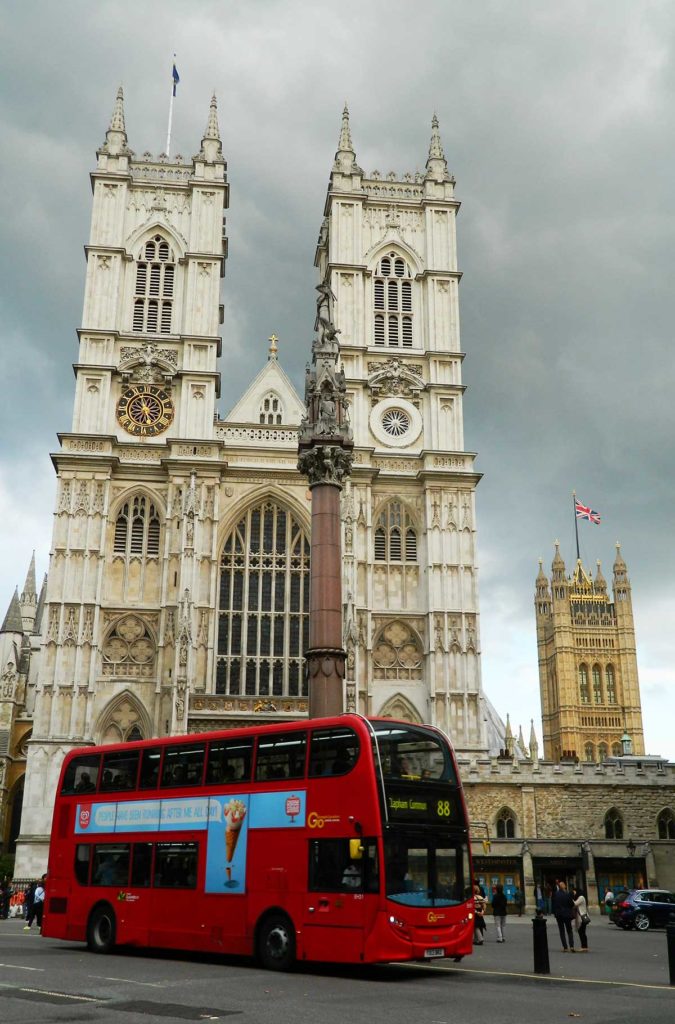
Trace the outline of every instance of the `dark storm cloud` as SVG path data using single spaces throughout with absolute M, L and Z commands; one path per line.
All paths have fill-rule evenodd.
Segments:
M 214 2 L 17 4 L 2 26 L 6 46 L 1 97 L 2 336 L 3 380 L 0 509 L 3 516 L 2 603 L 22 579 L 33 545 L 46 569 L 54 483 L 48 453 L 70 424 L 77 325 L 80 321 L 90 198 L 87 176 L 108 123 L 117 84 L 125 83 L 127 129 L 132 149 L 158 152 L 164 147 L 172 51 L 177 50 L 181 81 L 175 109 L 173 153 L 196 153 L 215 87 L 232 191 L 225 295 L 222 413 L 226 412 L 265 357 L 268 334 L 281 336 L 281 361 L 298 382 L 308 353 L 313 318 L 314 250 L 344 99 L 349 101 L 358 161 L 366 169 L 413 171 L 425 164 L 431 114 L 438 111 L 446 154 L 458 181 L 462 335 L 464 351 L 466 447 L 478 451 L 483 478 L 478 497 L 484 683 L 500 711 L 525 726 L 539 711 L 532 595 L 538 555 L 549 565 L 556 536 L 569 565 L 574 560 L 571 489 L 603 513 L 603 524 L 582 530 L 582 556 L 589 567 L 600 557 L 609 580 L 615 540 L 621 539 L 633 585 L 648 748 L 675 757 L 668 724 L 675 716 L 672 630 L 675 559 L 671 542 L 674 432 L 673 257 L 675 234 L 673 72 L 674 9 L 669 3 L 572 2 L 562 3 L 428 2 L 424 4 L 343 2 L 339 7 L 301 2 Z M 240 355 L 258 350 L 256 365 Z

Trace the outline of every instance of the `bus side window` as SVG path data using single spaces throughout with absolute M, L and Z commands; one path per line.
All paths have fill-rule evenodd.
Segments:
M 133 846 L 133 851 L 131 877 L 131 887 L 149 887 L 151 883 L 152 853 L 153 848 L 151 843 L 135 843 Z
M 378 893 L 379 889 L 379 877 L 376 839 L 362 840 L 363 851 L 362 858 L 355 860 L 350 857 L 350 845 L 348 839 L 317 839 L 309 842 L 309 891 L 342 892 L 346 891 Z
M 89 885 L 89 873 L 91 845 L 79 844 L 76 847 L 75 855 L 74 874 L 79 885 Z
M 253 739 L 239 739 L 237 740 L 213 740 L 209 745 L 206 776 L 206 784 L 210 785 L 250 780 L 251 772 Z
M 295 732 L 286 734 L 281 734 L 258 739 L 258 743 L 255 774 L 256 780 L 272 780 L 290 778 L 302 778 L 305 774 L 305 754 L 307 742 L 306 733 Z
M 94 846 L 94 852 L 92 872 L 92 884 L 102 886 L 124 886 L 128 885 L 130 856 L 130 844 L 106 844 Z
M 202 783 L 205 756 L 205 744 L 188 744 L 183 744 L 165 748 L 161 784 L 161 788 L 194 786 Z
M 75 758 L 70 762 L 66 770 L 61 791 L 64 795 L 95 792 L 97 786 L 100 764 L 100 755 L 84 755 Z
M 161 748 L 147 748 L 142 751 L 142 757 L 139 788 L 144 789 L 152 789 L 158 786 L 161 755 Z
M 309 777 L 317 777 L 327 775 L 341 775 L 351 771 L 357 761 L 359 752 L 359 743 L 357 735 L 352 729 L 345 727 L 339 727 L 330 729 L 316 730 L 312 732 L 309 763 Z
M 123 752 L 104 753 L 101 781 L 99 791 L 104 792 L 122 791 L 136 789 L 138 771 L 139 751 Z
M 198 843 L 157 843 L 156 850 L 154 876 L 153 883 L 154 887 L 169 888 L 196 888 L 197 880 Z

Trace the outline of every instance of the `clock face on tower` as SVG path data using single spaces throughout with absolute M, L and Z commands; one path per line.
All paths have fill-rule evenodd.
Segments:
M 169 394 L 161 387 L 152 385 L 132 384 L 123 391 L 117 406 L 117 417 L 120 424 L 128 433 L 138 436 L 155 436 L 166 430 L 173 420 L 174 406 Z

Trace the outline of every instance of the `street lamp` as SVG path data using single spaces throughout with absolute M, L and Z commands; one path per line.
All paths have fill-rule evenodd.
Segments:
M 627 849 L 629 856 L 632 860 L 634 856 L 636 850 L 636 846 L 632 839 L 629 839 L 627 845 Z

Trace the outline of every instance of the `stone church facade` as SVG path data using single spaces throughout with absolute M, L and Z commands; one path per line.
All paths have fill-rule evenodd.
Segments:
M 25 878 L 45 870 L 54 789 L 64 754 L 73 746 L 303 717 L 308 709 L 303 657 L 308 642 L 310 501 L 306 482 L 297 471 L 298 426 L 305 409 L 280 362 L 274 336 L 262 369 L 223 420 L 219 417 L 220 282 L 228 248 L 223 226 L 229 191 L 214 97 L 199 152 L 190 160 L 135 155 L 128 146 L 121 89 L 93 176 L 93 202 L 72 426 L 54 456 L 57 490 L 48 581 L 38 599 L 32 567 L 21 595 L 16 594 L 0 634 L 0 836 L 8 846 L 20 820 L 15 874 Z M 523 886 L 532 880 L 520 836 L 547 835 L 547 814 L 531 815 L 531 787 L 539 794 L 561 784 L 556 769 L 512 741 L 483 693 L 481 682 L 474 455 L 464 450 L 455 221 L 459 206 L 434 117 L 425 174 L 365 174 L 358 165 L 345 109 L 316 252 L 318 274 L 333 290 L 354 438 L 354 469 L 342 496 L 345 693 L 346 709 L 436 724 L 449 733 L 462 758 L 471 813 L 510 871 L 516 845 Z M 666 766 L 654 785 L 672 788 L 672 766 Z

